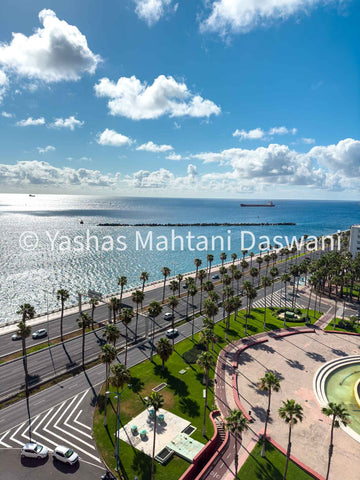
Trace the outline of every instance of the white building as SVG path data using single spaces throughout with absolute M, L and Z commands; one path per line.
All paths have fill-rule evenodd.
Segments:
M 352 253 L 353 257 L 359 252 L 360 252 L 360 224 L 356 225 L 351 226 L 350 233 L 350 252 Z

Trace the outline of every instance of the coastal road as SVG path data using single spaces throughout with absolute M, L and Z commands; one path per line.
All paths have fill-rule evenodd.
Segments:
M 32 331 L 33 332 L 44 327 L 48 332 L 48 338 L 35 340 L 30 337 L 27 341 L 27 346 L 30 347 L 46 342 L 60 335 L 60 318 L 48 320 L 44 317 L 44 321 L 33 326 Z M 21 350 L 21 345 L 19 341 L 11 341 L 12 332 L 3 334 L 0 327 L 0 359 L 4 356 Z M 161 283 L 155 287 L 145 289 L 145 293 L 144 308 L 153 301 L 161 301 L 163 296 L 163 288 Z M 64 335 L 78 330 L 78 326 L 77 319 L 80 317 L 78 312 L 67 315 L 65 310 L 63 325 Z M 94 320 L 99 323 L 107 321 L 109 317 L 109 312 L 108 303 L 102 303 L 95 309 Z M 136 307 L 131 299 L 131 295 L 124 293 L 123 307 Z M 285 271 L 286 262 L 282 261 L 275 264 L 279 270 L 280 274 Z M 167 281 L 165 292 L 165 297 L 169 297 L 172 293 L 169 287 L 169 281 Z M 215 289 L 221 294 L 222 290 L 222 286 L 218 281 L 214 281 Z M 248 268 L 240 282 L 251 279 Z M 218 264 L 216 267 L 212 268 L 211 275 L 220 273 Z M 304 260 L 304 256 L 291 260 L 295 263 L 299 263 Z M 319 256 L 322 252 L 313 252 L 312 255 L 314 259 Z M 262 276 L 265 274 L 266 268 L 263 263 L 261 270 Z M 194 297 L 194 303 L 199 302 L 200 294 Z M 167 306 L 163 306 L 163 313 L 170 311 Z M 181 288 L 182 295 L 186 294 L 186 290 Z M 90 314 L 90 310 L 84 308 L 83 311 Z M 257 266 L 257 262 L 253 261 L 253 265 Z M 287 264 L 287 269 L 289 269 L 290 261 Z M 271 261 L 269 269 L 273 266 Z

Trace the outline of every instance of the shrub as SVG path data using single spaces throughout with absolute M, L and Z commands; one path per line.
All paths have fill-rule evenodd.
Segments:
M 199 355 L 206 350 L 206 349 L 205 345 L 201 344 L 196 344 L 191 349 L 186 351 L 182 356 L 184 361 L 189 364 L 195 364 Z
M 351 319 L 349 320 L 345 319 L 341 319 L 338 323 L 337 325 L 338 327 L 348 331 L 354 331 L 355 329 L 355 321 Z

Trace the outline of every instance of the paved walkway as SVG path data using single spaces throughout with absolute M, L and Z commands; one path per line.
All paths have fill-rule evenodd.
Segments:
M 339 356 L 359 354 L 360 344 L 360 337 L 353 337 L 335 334 L 327 334 L 320 329 L 312 333 L 306 333 L 275 339 L 274 335 L 262 334 L 232 344 L 222 351 L 217 363 L 215 392 L 217 404 L 224 417 L 230 408 L 236 408 L 232 387 L 233 363 L 236 351 L 247 342 L 262 338 L 267 342 L 249 348 L 240 354 L 236 382 L 239 398 L 246 412 L 250 411 L 254 421 L 243 437 L 242 446 L 239 453 L 239 468 L 244 463 L 255 442 L 259 439 L 259 433 L 263 429 L 267 404 L 267 396 L 262 394 L 257 387 L 258 379 L 263 376 L 269 366 L 281 376 L 281 392 L 273 395 L 272 408 L 273 415 L 267 433 L 282 446 L 286 448 L 288 430 L 283 421 L 279 419 L 276 412 L 284 399 L 293 398 L 304 407 L 304 421 L 294 427 L 292 454 L 307 465 L 322 475 L 326 472 L 328 445 L 330 430 L 330 420 L 323 416 L 314 394 L 312 385 L 314 374 L 323 363 Z M 335 447 L 330 476 L 330 480 L 337 480 L 344 476 L 344 465 L 346 465 L 346 480 L 359 480 L 359 466 L 354 460 L 358 456 L 359 444 L 343 431 L 339 429 L 335 433 Z M 234 445 L 230 445 L 222 458 L 220 458 L 207 478 L 233 480 L 235 471 L 233 459 Z M 331 312 L 326 314 L 331 317 Z

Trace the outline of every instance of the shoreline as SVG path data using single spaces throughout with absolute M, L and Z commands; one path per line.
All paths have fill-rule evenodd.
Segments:
M 232 223 L 228 222 L 216 223 L 202 223 L 168 223 L 164 224 L 156 223 L 139 223 L 135 224 L 119 223 L 100 223 L 96 226 L 105 227 L 218 227 L 241 226 L 296 226 L 296 223 L 292 222 L 276 222 L 272 223 L 268 222 L 248 223 Z

